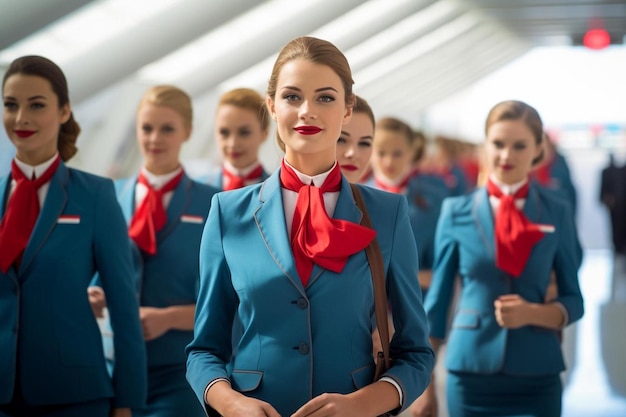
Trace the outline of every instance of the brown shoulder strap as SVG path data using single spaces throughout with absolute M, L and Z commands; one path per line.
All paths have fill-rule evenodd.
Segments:
M 381 250 L 377 239 L 375 237 L 365 249 L 371 271 L 374 291 L 375 311 L 377 324 L 381 341 L 385 365 L 386 370 L 390 367 L 389 340 L 389 334 L 387 314 L 387 296 L 386 291 L 384 263 Z M 362 211 L 363 216 L 361 221 L 361 225 L 373 229 L 372 223 L 358 186 L 354 184 L 350 184 L 357 207 Z

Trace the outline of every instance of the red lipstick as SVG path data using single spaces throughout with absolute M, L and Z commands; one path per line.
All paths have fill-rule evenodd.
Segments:
M 506 164 L 505 165 L 501 165 L 501 169 L 505 170 L 509 170 L 513 169 L 513 166 Z
M 359 168 L 357 166 L 349 164 L 344 164 L 346 165 L 341 165 L 341 169 L 349 171 L 355 171 Z
M 20 130 L 14 130 L 15 134 L 19 137 L 22 138 L 26 138 L 31 136 L 36 133 L 36 131 Z
M 316 126 L 299 126 L 294 128 L 295 131 L 303 135 L 313 135 L 318 133 L 322 131 L 322 129 Z

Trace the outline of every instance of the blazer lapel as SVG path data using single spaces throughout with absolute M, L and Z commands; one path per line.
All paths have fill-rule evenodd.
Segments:
M 254 214 L 258 229 L 264 240 L 272 258 L 287 277 L 300 292 L 305 295 L 304 289 L 296 268 L 295 261 L 292 250 L 287 231 L 281 187 L 280 188 L 279 174 L 280 170 L 278 170 L 262 184 L 259 196 L 260 204 Z
M 531 182 L 529 190 L 524 206 L 523 211 L 530 222 L 535 223 L 540 223 L 541 213 L 541 208 L 539 196 L 536 186 L 533 182 Z
M 474 201 L 472 207 L 472 215 L 474 218 L 477 228 L 486 248 L 489 252 L 491 254 L 495 256 L 494 237 L 494 218 L 488 194 L 487 195 L 486 187 L 476 192 L 474 196 Z
M 2 197 L 0 205 L 0 220 L 3 217 L 6 209 L 7 201 L 10 189 L 10 186 L 12 178 L 8 175 L 0 179 L 0 190 L 2 193 Z
M 118 187 L 117 191 L 118 195 L 117 197 L 123 213 L 127 226 L 129 226 L 134 212 L 135 200 L 135 188 L 137 181 L 137 174 L 122 183 L 118 183 Z
M 332 218 L 344 220 L 359 224 L 362 217 L 362 213 L 356 205 L 349 182 L 342 175 L 342 183 L 339 196 L 337 202 Z M 307 286 L 312 285 L 320 276 L 326 270 L 315 263 L 314 265 L 311 276 Z
M 161 241 L 171 234 L 176 227 L 180 222 L 181 217 L 185 212 L 190 203 L 192 182 L 184 173 L 172 196 L 167 209 L 167 222 L 164 228 L 157 233 L 157 241 Z
M 69 171 L 62 161 L 51 179 L 47 194 L 30 239 L 25 249 L 19 269 L 20 276 L 25 271 L 43 245 L 45 241 L 55 226 L 67 203 L 67 192 L 66 188 L 69 177 Z

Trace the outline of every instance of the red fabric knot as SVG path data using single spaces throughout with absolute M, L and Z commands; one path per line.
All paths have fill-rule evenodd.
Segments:
M 382 190 L 398 194 L 403 194 L 405 191 L 412 176 L 412 173 L 410 173 L 399 183 L 395 185 L 391 185 L 383 181 L 375 176 L 374 179 L 376 187 Z
M 540 226 L 529 221 L 522 211 L 515 206 L 515 199 L 526 198 L 529 188 L 529 183 L 524 184 L 514 195 L 504 195 L 498 186 L 489 179 L 487 183 L 487 191 L 489 195 L 499 198 L 500 203 L 495 215 L 496 266 L 515 277 L 519 277 L 523 271 L 533 248 L 536 243 L 543 238 L 544 233 L 540 230 Z
M 37 192 L 40 187 L 50 181 L 60 163 L 60 158 L 58 155 L 51 166 L 38 178 L 34 180 L 27 178 L 14 161 L 12 162 L 11 175 L 16 182 L 16 187 L 8 203 L 5 214 L 0 225 L 0 268 L 5 274 L 13 264 L 19 267 L 20 260 L 27 245 L 37 220 L 40 211 L 40 207 Z
M 329 218 L 324 205 L 323 193 L 340 191 L 341 185 L 341 171 L 338 165 L 332 170 L 321 187 L 303 184 L 297 175 L 283 160 L 280 175 L 281 185 L 286 189 L 298 192 L 290 239 L 298 273 L 304 286 L 308 283 L 314 264 L 337 273 L 341 272 L 350 256 L 366 248 L 376 235 L 376 231 L 345 220 Z
M 163 195 L 168 192 L 174 190 L 178 185 L 184 174 L 184 171 L 182 171 L 158 190 L 152 187 L 142 172 L 138 177 L 137 182 L 144 185 L 147 189 L 147 194 L 136 210 L 131 220 L 129 228 L 129 235 L 135 242 L 140 249 L 151 255 L 155 255 L 157 251 L 157 244 L 156 233 L 164 227 L 167 221 L 167 217 L 165 209 L 163 205 Z
M 223 181 L 223 190 L 227 191 L 241 188 L 245 186 L 247 182 L 254 180 L 260 180 L 263 173 L 263 168 L 260 164 L 248 174 L 244 176 L 241 176 L 237 174 L 232 172 L 224 166 L 222 172 L 223 170 L 223 176 L 225 181 Z

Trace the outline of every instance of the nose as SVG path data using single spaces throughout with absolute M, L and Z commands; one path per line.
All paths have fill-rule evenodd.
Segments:
M 16 113 L 16 115 L 15 120 L 17 124 L 21 124 L 25 125 L 28 124 L 28 119 L 26 110 L 22 108 L 19 108 Z
M 355 150 L 354 146 L 349 146 L 344 153 L 344 157 L 349 158 L 351 158 L 355 156 Z
M 313 107 L 308 100 L 304 100 L 301 105 L 299 111 L 299 117 L 301 120 L 314 119 L 316 118 L 316 115 L 314 114 Z

